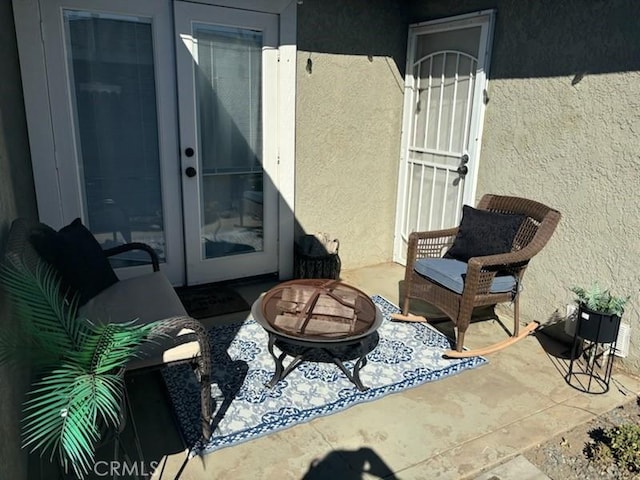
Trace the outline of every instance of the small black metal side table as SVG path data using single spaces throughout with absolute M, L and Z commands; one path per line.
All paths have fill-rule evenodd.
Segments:
M 620 322 L 620 317 L 601 314 L 590 310 L 581 306 L 578 311 L 578 316 L 571 351 L 569 369 L 565 379 L 570 386 L 586 393 L 601 394 L 608 392 L 612 371 L 618 333 Z

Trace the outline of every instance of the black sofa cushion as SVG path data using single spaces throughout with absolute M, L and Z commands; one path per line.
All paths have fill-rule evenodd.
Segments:
M 100 245 L 90 231 L 82 223 L 79 217 L 57 232 L 50 228 L 39 228 L 33 231 L 30 237 L 31 242 L 40 256 L 56 268 L 62 278 L 63 284 L 79 294 L 79 305 L 83 305 L 89 300 L 102 291 L 117 282 L 118 279 Z

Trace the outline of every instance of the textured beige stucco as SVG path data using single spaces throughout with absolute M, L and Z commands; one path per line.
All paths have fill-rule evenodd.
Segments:
M 631 296 L 623 320 L 631 325 L 632 339 L 629 358 L 616 364 L 635 372 L 640 371 L 640 161 L 640 30 L 632 20 L 640 17 L 640 4 L 634 0 L 569 0 L 562 2 L 522 2 L 515 0 L 462 0 L 454 5 L 444 0 L 411 2 L 411 22 L 475 11 L 485 8 L 497 8 L 490 76 L 489 100 L 486 111 L 477 196 L 490 192 L 526 196 L 553 206 L 562 213 L 563 218 L 551 242 L 531 263 L 526 275 L 521 302 L 523 318 L 544 321 L 562 318 L 573 297 L 569 289 L 573 285 L 588 286 L 594 281 L 620 295 Z
M 298 45 L 296 127 L 296 178 L 295 213 L 298 233 L 327 232 L 341 240 L 340 255 L 344 269 L 389 261 L 392 255 L 401 124 L 403 85 L 398 58 L 403 63 L 406 38 L 406 26 L 402 11 L 392 2 L 349 2 L 306 0 L 298 10 Z
M 35 217 L 36 211 L 21 86 L 11 5 L 10 0 L 0 0 L 0 64 L 2 68 L 0 72 L 0 252 L 4 251 L 7 235 L 11 221 L 18 216 Z M 26 451 L 20 449 L 20 430 L 21 406 L 29 380 L 28 368 L 6 366 L 0 366 L 0 480 L 21 480 L 27 478 L 27 464 Z M 11 321 L 4 296 L 0 293 L 0 330 L 7 331 L 6 325 Z
M 397 75 L 388 59 L 346 55 L 312 54 L 313 74 L 306 74 L 306 55 L 300 52 L 298 66 L 298 134 L 296 162 L 296 220 L 306 233 L 327 232 L 341 240 L 340 255 L 345 269 L 391 260 L 399 149 L 401 91 Z
M 572 76 L 518 80 L 494 80 L 491 86 L 491 101 L 487 110 L 478 193 L 493 192 L 526 196 L 547 203 L 562 212 L 563 219 L 551 243 L 532 263 L 526 277 L 522 305 L 523 312 L 531 319 L 546 320 L 556 311 L 562 315 L 566 304 L 573 300 L 568 288 L 573 285 L 588 286 L 594 281 L 618 294 L 632 296 L 622 320 L 632 325 L 631 355 L 625 362 L 626 366 L 637 371 L 640 363 L 640 304 L 639 299 L 640 273 L 640 158 L 638 152 L 640 129 L 640 72 L 585 75 L 580 82 L 572 86 Z

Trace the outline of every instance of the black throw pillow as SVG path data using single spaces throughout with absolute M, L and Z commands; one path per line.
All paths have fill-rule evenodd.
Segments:
M 79 305 L 83 305 L 92 298 L 105 289 L 119 281 L 100 245 L 90 231 L 77 218 L 70 224 L 64 227 L 58 232 L 49 228 L 40 228 L 33 231 L 30 236 L 31 243 L 42 258 L 54 266 L 61 276 L 64 286 L 70 288 L 79 294 Z
M 464 206 L 462 220 L 457 234 L 453 244 L 444 257 L 456 259 L 466 262 L 473 257 L 506 253 L 511 251 L 514 239 L 526 216 L 521 214 L 506 214 L 481 210 L 468 206 Z

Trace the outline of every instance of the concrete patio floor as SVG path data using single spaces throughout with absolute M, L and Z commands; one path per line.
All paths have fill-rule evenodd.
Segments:
M 386 478 L 411 479 L 451 479 L 474 478 L 489 469 L 512 459 L 525 450 L 634 398 L 640 390 L 640 380 L 615 371 L 610 391 L 602 396 L 582 393 L 566 384 L 564 377 L 568 361 L 550 354 L 555 344 L 530 336 L 513 346 L 488 356 L 489 363 L 481 367 L 350 408 L 344 411 L 187 461 L 185 447 L 182 443 L 158 374 L 143 374 L 130 377 L 128 390 L 146 465 L 158 464 L 153 478 L 192 480 L 217 479 L 361 479 Z M 379 294 L 397 304 L 404 268 L 396 264 L 383 264 L 342 273 L 342 279 L 372 295 Z M 466 338 L 468 347 L 487 345 L 506 337 L 499 321 L 487 320 L 472 323 Z M 237 287 L 249 303 L 274 284 L 252 284 Z M 247 316 L 246 312 L 208 319 L 205 323 L 237 320 Z M 104 459 L 112 458 L 113 446 L 107 445 L 100 455 Z M 450 321 L 435 326 L 450 334 Z M 500 313 L 505 325 L 509 326 L 513 321 Z M 131 435 L 130 425 L 124 435 Z

